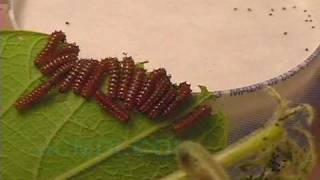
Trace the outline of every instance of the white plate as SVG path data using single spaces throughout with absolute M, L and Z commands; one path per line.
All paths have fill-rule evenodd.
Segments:
M 108 56 L 116 56 L 121 57 L 123 51 L 141 61 L 149 60 L 148 68 L 165 67 L 172 75 L 173 82 L 188 81 L 193 85 L 193 89 L 197 90 L 197 85 L 206 85 L 212 90 L 226 90 L 250 85 L 271 79 L 296 67 L 309 57 L 317 49 L 320 38 L 320 28 L 315 17 L 319 17 L 320 11 L 312 12 L 312 8 L 307 8 L 308 3 L 294 0 L 201 0 L 197 1 L 189 0 L 164 0 L 158 1 L 138 0 L 134 1 L 128 0 L 97 0 L 93 1 L 81 0 L 52 0 L 48 1 L 38 0 L 16 1 L 16 16 L 18 24 L 22 29 L 49 33 L 55 30 L 60 29 L 66 32 L 70 41 L 75 41 L 80 45 L 82 57 L 91 57 L 100 58 Z M 67 20 L 69 25 L 65 24 Z

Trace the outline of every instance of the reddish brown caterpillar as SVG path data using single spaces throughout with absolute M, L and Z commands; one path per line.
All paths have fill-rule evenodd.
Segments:
M 72 61 L 68 62 L 62 65 L 54 72 L 49 80 L 50 81 L 55 85 L 57 85 L 62 78 L 64 78 L 64 77 L 72 68 L 76 63 L 76 61 Z
M 102 92 L 99 90 L 98 90 L 95 95 L 95 97 L 98 103 L 102 106 L 104 110 L 108 111 L 113 114 L 116 118 L 122 122 L 126 122 L 129 121 L 130 118 L 128 113 L 127 113 L 125 109 L 124 109 L 120 106 L 114 102 L 113 101 L 110 97 L 106 95 Z
M 33 90 L 32 92 L 18 100 L 15 104 L 15 105 L 18 110 L 22 110 L 26 109 L 30 107 L 34 104 L 39 101 L 46 95 L 47 95 L 53 86 L 58 83 L 59 80 L 72 68 L 75 63 L 75 61 L 71 61 L 61 66 L 55 71 L 51 77 L 47 82 L 43 83 Z
M 75 79 L 79 73 L 80 69 L 82 65 L 85 61 L 81 60 L 82 61 L 77 61 L 77 63 L 72 68 L 66 76 L 66 78 L 65 78 L 59 83 L 58 88 L 59 92 L 62 93 L 66 92 L 71 89 L 71 87 Z
M 156 83 L 162 78 L 166 76 L 166 70 L 162 68 L 155 70 L 151 72 L 149 76 L 145 82 L 143 86 L 139 92 L 135 101 L 136 105 L 139 106 L 140 106 L 146 101 L 153 91 Z
M 78 47 L 75 43 L 66 43 L 65 46 L 56 51 L 53 56 L 55 57 L 61 55 L 75 54 L 78 55 L 80 51 L 79 45 Z
M 189 99 L 192 95 L 191 93 L 192 91 L 190 87 L 190 85 L 185 82 L 179 84 L 179 92 L 178 94 L 172 103 L 170 103 L 168 107 L 163 111 L 162 115 L 166 117 L 171 116 L 175 111 L 178 108 Z
M 80 93 L 84 98 L 88 99 L 94 96 L 96 100 L 105 110 L 109 111 L 118 119 L 123 122 L 127 122 L 130 119 L 128 110 L 132 110 L 134 105 L 138 106 L 139 110 L 151 118 L 157 118 L 161 116 L 167 117 L 171 116 L 192 96 L 190 86 L 186 83 L 180 83 L 178 88 L 170 83 L 170 77 L 167 76 L 166 70 L 162 68 L 152 71 L 147 78 L 146 71 L 142 68 L 136 67 L 134 60 L 130 57 L 124 57 L 121 63 L 115 58 L 108 58 L 99 62 L 95 60 L 82 60 L 78 61 L 79 48 L 75 43 L 69 44 L 65 42 L 65 37 L 64 33 L 55 31 L 49 38 L 47 45 L 35 60 L 35 64 L 39 65 L 43 74 L 47 75 L 51 75 L 49 81 L 41 84 L 30 93 L 18 100 L 15 105 L 18 110 L 22 110 L 26 109 L 42 99 L 53 87 L 57 85 L 60 92 L 65 92 L 71 89 L 76 93 Z M 191 127 L 201 119 L 210 115 L 212 109 L 208 106 L 199 106 L 196 110 L 185 116 L 182 121 L 174 125 L 174 130 L 180 132 Z M 110 76 L 108 90 L 108 94 L 105 94 L 99 89 L 106 73 Z M 124 104 L 117 103 L 116 97 L 124 101 Z
M 171 86 L 164 96 L 161 99 L 153 108 L 148 114 L 148 118 L 149 117 L 153 119 L 158 117 L 169 104 L 173 101 L 177 94 L 177 92 L 176 87 L 172 86 Z
M 122 63 L 121 61 L 122 66 L 121 71 L 121 75 L 119 87 L 117 95 L 119 99 L 125 99 L 129 84 L 130 84 L 135 67 L 135 63 L 131 56 L 129 57 L 124 57 Z
M 107 62 L 103 60 L 96 66 L 96 67 L 91 75 L 88 80 L 83 87 L 81 94 L 84 98 L 88 99 L 92 97 L 98 88 L 100 87 L 107 69 Z
M 56 70 L 63 64 L 69 61 L 73 61 L 77 60 L 77 56 L 75 54 L 72 54 L 68 55 L 64 55 L 57 57 L 49 62 L 43 66 L 40 68 L 42 69 L 40 69 L 43 74 L 48 75 L 52 73 Z
M 84 85 L 88 79 L 91 74 L 98 63 L 98 61 L 96 60 L 84 60 L 82 61 L 86 61 L 81 65 L 80 70 L 75 79 L 71 87 L 74 93 L 79 94 L 81 91 Z
M 204 105 L 197 107 L 197 108 L 185 116 L 185 117 L 181 119 L 181 121 L 174 125 L 173 128 L 177 133 L 179 133 L 192 127 L 198 122 L 203 119 L 209 116 L 210 116 L 212 110 L 210 106 L 206 105 Z
M 144 104 L 141 106 L 140 106 L 139 110 L 142 112 L 147 113 L 155 106 L 162 97 L 167 90 L 171 85 L 171 83 L 169 79 L 169 77 L 165 76 L 167 77 L 162 78 L 158 84 L 156 86 L 154 91 Z
M 25 110 L 32 106 L 34 104 L 38 102 L 49 93 L 49 92 L 53 86 L 53 83 L 50 81 L 48 81 L 41 84 L 30 92 L 30 93 L 17 100 L 15 104 L 16 109 L 21 110 Z
M 119 85 L 120 69 L 120 63 L 117 58 L 108 58 L 108 73 L 110 78 L 109 81 L 108 90 L 108 94 L 109 98 L 113 99 L 117 97 L 118 89 Z
M 49 37 L 48 41 L 44 49 L 39 53 L 34 62 L 36 65 L 41 66 L 47 63 L 52 57 L 52 55 L 57 48 L 59 44 L 60 43 L 64 42 L 66 38 L 65 34 L 61 31 L 54 31 Z
M 146 71 L 142 68 L 136 68 L 134 74 L 132 78 L 132 81 L 130 85 L 126 94 L 125 95 L 125 102 L 124 104 L 127 109 L 131 110 L 133 107 L 135 103 L 135 99 L 137 94 L 139 91 L 146 76 Z

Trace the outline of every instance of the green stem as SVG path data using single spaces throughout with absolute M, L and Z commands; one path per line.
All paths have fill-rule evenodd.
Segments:
M 280 117 L 275 120 L 269 120 L 269 124 L 265 127 L 257 130 L 248 136 L 244 138 L 239 142 L 229 146 L 229 147 L 222 151 L 214 155 L 214 158 L 219 162 L 225 167 L 229 167 L 236 164 L 241 161 L 250 157 L 258 153 L 264 149 L 270 149 L 270 147 L 274 147 L 286 136 L 287 132 L 286 128 L 284 126 L 286 122 L 290 119 L 290 117 L 296 114 L 305 110 L 308 110 L 308 106 L 304 105 L 301 105 L 296 107 L 286 110 Z
M 230 146 L 224 150 L 211 156 L 220 164 L 225 167 L 229 167 L 239 162 L 244 159 L 248 158 L 258 153 L 264 149 L 270 148 L 270 146 L 275 145 L 279 142 L 286 133 L 286 130 L 280 126 L 272 125 L 268 127 L 260 130 L 259 130 L 246 138 L 235 144 Z M 162 179 L 165 180 L 177 180 L 182 179 L 186 176 L 185 172 L 179 170 L 172 174 Z
M 242 142 L 237 143 L 233 145 L 232 145 L 223 151 L 218 153 L 214 155 L 214 158 L 219 162 L 225 167 L 229 167 L 241 161 L 261 152 L 262 151 L 271 147 L 272 146 L 276 146 L 278 143 L 286 133 L 285 129 L 282 127 L 274 125 L 273 125 L 263 129 L 259 130 L 246 138 L 243 139 Z
M 243 160 L 253 156 L 259 153 L 264 149 L 270 149 L 270 147 L 275 147 L 283 138 L 283 137 L 287 135 L 287 132 L 284 126 L 285 122 L 292 116 L 304 110 L 308 110 L 308 106 L 302 105 L 289 109 L 283 113 L 281 113 L 280 117 L 276 119 L 270 120 L 266 127 L 260 129 L 254 132 L 248 136 L 244 138 L 238 142 L 217 153 L 217 154 L 212 155 L 212 158 L 226 168 L 236 164 Z M 177 180 L 185 178 L 186 175 L 183 171 L 179 170 L 163 178 L 163 180 Z

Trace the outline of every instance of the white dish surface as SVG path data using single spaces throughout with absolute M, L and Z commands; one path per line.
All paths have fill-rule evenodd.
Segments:
M 68 36 L 68 41 L 77 43 L 81 49 L 80 56 L 85 58 L 89 57 L 100 58 L 111 56 L 121 57 L 124 51 L 139 61 L 150 61 L 146 66 L 150 69 L 165 67 L 172 76 L 172 82 L 187 81 L 192 84 L 192 88 L 197 91 L 197 85 L 205 85 L 212 90 L 221 90 L 235 88 L 249 85 L 269 79 L 279 75 L 298 65 L 309 56 L 319 46 L 320 34 L 320 27 L 314 17 L 318 17 L 320 12 L 311 12 L 302 1 L 286 0 L 201 0 L 197 1 L 189 0 L 161 0 L 157 1 L 141 0 L 97 0 L 93 1 L 81 0 L 52 0 L 48 1 L 38 0 L 26 0 L 17 13 L 17 19 L 22 29 L 49 33 L 55 30 L 64 30 Z M 308 19 L 313 22 L 304 22 Z M 65 24 L 66 20 L 71 24 Z

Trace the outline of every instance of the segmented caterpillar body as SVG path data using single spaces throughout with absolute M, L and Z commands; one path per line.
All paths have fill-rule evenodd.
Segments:
M 72 89 L 74 93 L 79 94 L 81 91 L 84 85 L 87 81 L 89 77 L 98 63 L 98 61 L 96 60 L 83 60 L 85 61 L 80 68 L 80 70 L 75 79 L 72 85 Z
M 122 66 L 121 71 L 121 75 L 119 87 L 117 95 L 119 99 L 125 99 L 129 84 L 130 84 L 135 67 L 135 63 L 131 56 L 129 57 L 124 57 L 122 63 L 121 61 Z
M 174 100 L 169 104 L 163 112 L 162 115 L 166 117 L 171 116 L 175 111 L 178 108 L 189 99 L 192 95 L 191 93 L 192 91 L 190 87 L 190 85 L 185 82 L 179 84 L 179 90 L 178 94 Z
M 62 55 L 74 54 L 78 55 L 80 51 L 79 45 L 78 47 L 75 43 L 67 43 L 66 45 L 58 50 L 54 53 L 54 57 Z
M 39 66 L 42 73 L 50 76 L 49 80 L 41 84 L 26 95 L 22 97 L 15 102 L 15 107 L 19 110 L 24 110 L 38 102 L 47 95 L 54 86 L 58 86 L 59 92 L 65 92 L 72 89 L 74 93 L 79 94 L 89 100 L 93 95 L 99 105 L 100 104 L 104 110 L 108 111 L 114 115 L 119 121 L 126 122 L 130 120 L 129 111 L 136 105 L 139 110 L 151 118 L 166 117 L 170 117 L 193 95 L 189 84 L 185 83 L 180 83 L 178 88 L 170 82 L 170 78 L 164 68 L 160 68 L 152 71 L 148 76 L 143 68 L 139 68 L 131 57 L 124 57 L 120 63 L 117 58 L 108 58 L 101 61 L 85 59 L 78 60 L 79 48 L 75 43 L 67 43 L 64 32 L 56 31 L 50 35 L 46 46 L 38 55 L 34 63 Z M 174 130 L 179 133 L 192 127 L 202 119 L 210 115 L 212 110 L 210 106 L 204 105 L 200 105 L 195 110 L 188 114 L 172 127 Z M 108 92 L 106 95 L 99 89 L 106 74 L 110 77 L 109 80 Z M 117 103 L 117 99 L 124 100 L 124 104 Z
M 159 69 L 152 71 L 149 76 L 146 80 L 143 86 L 139 92 L 135 101 L 135 102 L 137 106 L 140 106 L 146 101 L 153 91 L 156 83 L 162 78 L 166 76 L 166 70 L 162 68 L 159 68 Z
M 158 117 L 169 104 L 173 101 L 177 94 L 177 92 L 176 87 L 172 86 L 171 86 L 164 96 L 161 99 L 152 109 L 148 114 L 148 117 L 153 119 Z
M 162 97 L 163 95 L 167 90 L 170 86 L 171 85 L 170 81 L 168 77 L 165 77 L 160 80 L 160 81 L 156 86 L 154 91 L 144 104 L 141 106 L 140 106 L 139 110 L 142 112 L 147 113 L 155 106 Z
M 48 94 L 51 89 L 53 85 L 54 84 L 50 81 L 48 81 L 41 84 L 37 87 L 33 89 L 30 93 L 24 96 L 16 101 L 15 104 L 16 109 L 21 110 L 25 110 L 32 106 L 34 104 L 38 102 L 44 97 Z
M 110 97 L 104 94 L 99 90 L 98 90 L 95 95 L 95 97 L 97 101 L 102 107 L 104 110 L 108 111 L 113 114 L 116 118 L 122 122 L 126 122 L 129 121 L 130 118 L 128 113 L 127 113 L 125 109 L 124 109 L 113 101 Z
M 212 110 L 210 106 L 206 105 L 203 105 L 198 107 L 183 118 L 176 124 L 173 127 L 174 130 L 178 133 L 179 133 L 192 127 L 201 120 L 209 116 L 210 116 Z
M 117 97 L 118 90 L 119 86 L 120 70 L 120 62 L 115 58 L 108 58 L 108 73 L 110 80 L 109 78 L 108 93 L 109 98 L 113 99 Z
M 42 51 L 38 54 L 34 62 L 36 65 L 41 66 L 47 63 L 52 57 L 52 55 L 57 48 L 59 44 L 60 43 L 64 42 L 66 38 L 65 34 L 61 31 L 54 31 L 49 37 L 48 41 L 46 45 Z
M 107 68 L 107 62 L 105 61 L 101 61 L 96 67 L 94 70 L 94 73 L 92 73 L 88 80 L 83 87 L 81 94 L 84 98 L 88 99 L 92 97 L 97 90 L 101 85 L 102 82 L 104 78 L 103 78 L 106 72 Z
M 58 88 L 59 92 L 62 93 L 66 92 L 71 89 L 72 85 L 74 81 L 78 75 L 82 66 L 85 61 L 81 60 L 79 61 L 77 61 L 77 62 L 68 73 L 64 79 L 59 83 Z
M 65 76 L 72 68 L 76 63 L 76 61 L 72 61 L 68 62 L 60 66 L 52 75 L 49 80 L 50 81 L 55 85 L 57 85 L 61 79 L 63 79 Z
M 125 104 L 124 104 L 127 109 L 131 110 L 133 107 L 135 103 L 135 99 L 137 94 L 139 91 L 146 76 L 146 71 L 142 68 L 136 68 L 134 74 L 132 78 L 132 80 L 128 88 L 128 90 L 126 94 L 125 95 Z
M 41 69 L 40 69 L 43 74 L 48 75 L 52 73 L 57 69 L 63 64 L 69 61 L 73 61 L 77 60 L 77 56 L 75 54 L 72 54 L 68 55 L 64 55 L 57 57 L 41 67 Z

